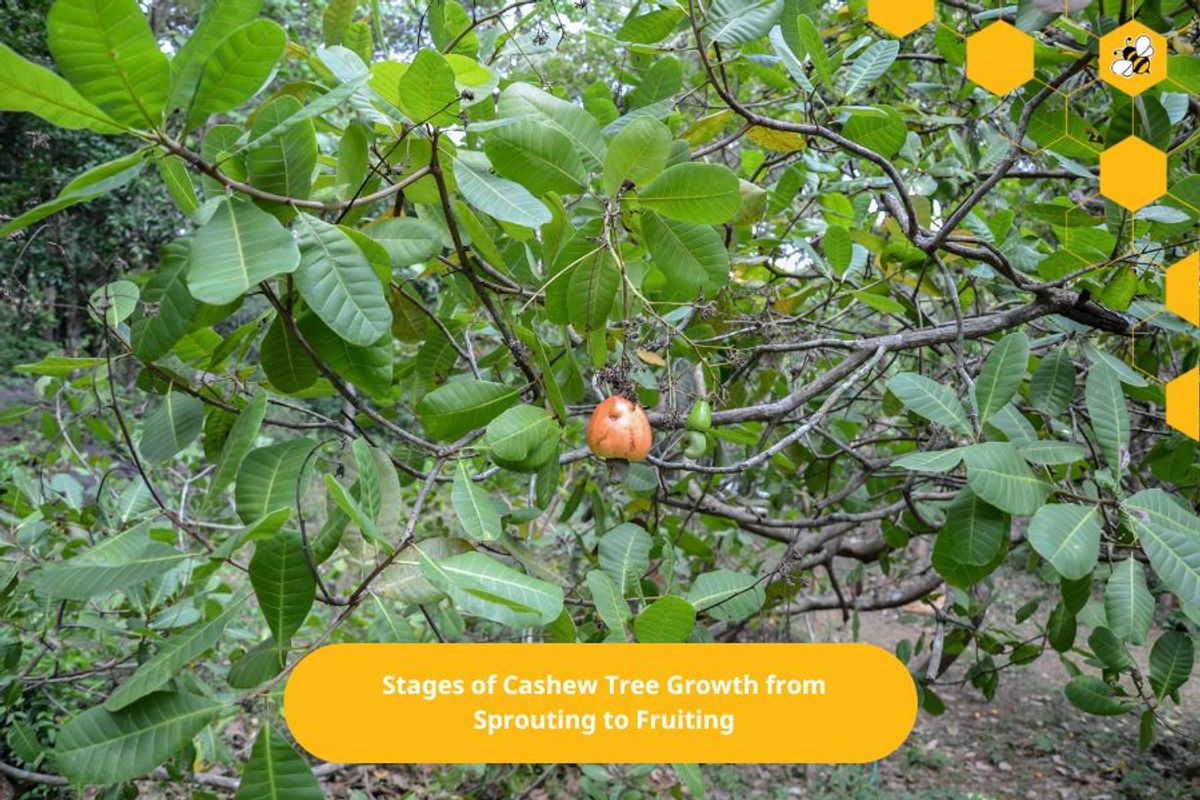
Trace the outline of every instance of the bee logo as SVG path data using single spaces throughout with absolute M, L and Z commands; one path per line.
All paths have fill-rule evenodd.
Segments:
M 1147 35 L 1141 35 L 1135 40 L 1131 37 L 1126 37 L 1124 47 L 1113 51 L 1113 55 L 1117 57 L 1112 64 L 1111 69 L 1114 74 L 1126 78 L 1131 78 L 1137 75 L 1149 75 L 1151 71 L 1151 59 L 1156 54 L 1151 38 Z

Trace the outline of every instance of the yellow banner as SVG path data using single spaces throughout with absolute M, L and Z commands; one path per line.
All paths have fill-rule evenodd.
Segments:
M 304 658 L 294 669 L 285 688 L 284 716 L 296 740 L 316 757 L 335 762 L 400 763 L 580 763 L 747 763 L 866 762 L 881 759 L 896 749 L 911 731 L 917 712 L 916 690 L 907 669 L 890 653 L 867 644 L 342 644 L 323 647 Z

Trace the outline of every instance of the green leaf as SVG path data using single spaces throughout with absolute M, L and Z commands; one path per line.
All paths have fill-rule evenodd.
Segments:
M 948 507 L 945 522 L 936 538 L 932 558 L 933 567 L 953 585 L 967 589 L 993 572 L 1002 562 L 1008 551 L 1010 521 L 1007 514 L 987 503 L 965 486 L 958 493 Z
M 620 635 L 623 640 L 628 640 L 625 624 L 630 617 L 630 609 L 620 590 L 607 573 L 601 570 L 590 570 L 585 577 L 585 582 L 594 602 L 597 614 L 609 630 Z
M 387 451 L 380 447 L 366 446 L 365 441 L 360 449 L 356 440 L 355 449 L 356 459 L 365 456 L 373 469 L 363 464 L 359 465 L 360 483 L 364 474 L 377 474 L 379 506 L 375 517 L 379 531 L 385 539 L 395 536 L 401 529 L 401 518 L 404 504 L 402 498 L 398 472 Z
M 256 124 L 263 119 L 264 110 L 259 113 L 249 138 L 239 137 L 240 143 L 230 143 L 230 149 L 224 159 L 236 159 L 249 150 L 273 145 L 284 136 L 290 137 L 299 127 L 304 139 L 297 137 L 293 149 L 303 142 L 303 152 L 307 158 L 310 151 L 307 142 L 313 119 L 327 113 L 343 104 L 361 90 L 369 74 L 364 70 L 361 75 L 356 75 L 303 106 L 298 111 L 286 113 L 276 112 L 277 122 L 272 126 Z M 282 95 L 275 102 L 291 95 Z
M 322 19 L 322 27 L 323 41 L 325 45 L 335 45 L 342 44 L 356 12 L 359 0 L 328 0 Z
M 283 652 L 274 638 L 269 638 L 252 647 L 229 668 L 226 680 L 231 687 L 237 689 L 250 689 L 255 688 L 281 672 L 283 668 Z
M 1130 427 L 1129 414 L 1121 384 L 1113 370 L 1101 364 L 1095 364 L 1088 372 L 1085 393 L 1086 405 L 1101 452 L 1114 477 L 1118 479 L 1125 470 L 1124 459 L 1130 448 Z
M 383 497 L 381 489 L 379 463 L 374 456 L 375 449 L 364 439 L 360 438 L 353 441 L 351 447 L 354 456 L 358 477 L 356 498 L 368 518 L 372 523 L 379 521 Z M 380 460 L 389 463 L 386 458 Z
M 276 317 L 262 341 L 260 348 L 260 362 L 267 377 L 274 389 L 286 393 L 296 393 L 308 388 L 317 380 L 319 373 L 316 365 L 295 337 L 288 330 L 282 318 Z
M 222 561 L 231 557 L 238 552 L 247 542 L 270 538 L 277 534 L 288 521 L 293 513 L 291 508 L 284 507 L 275 510 L 258 520 L 228 534 L 225 540 L 209 554 L 209 558 L 218 561 Z
M 638 615 L 633 622 L 633 632 L 637 642 L 648 643 L 677 643 L 686 641 L 694 628 L 696 619 L 696 609 L 688 601 L 676 596 L 668 595 L 657 599 Z
M 711 226 L 693 224 L 664 218 L 648 212 L 641 220 L 647 248 L 654 263 L 668 280 L 664 293 L 667 299 L 692 302 L 700 295 L 709 297 L 729 282 L 730 259 L 723 240 Z
M 187 107 L 209 59 L 228 33 L 254 20 L 262 8 L 263 0 L 204 0 L 197 25 L 171 61 L 171 77 L 168 110 Z
M 464 34 L 455 47 L 455 52 L 473 53 L 479 49 L 479 38 L 472 29 L 472 17 L 468 15 L 459 0 L 431 0 L 428 12 L 430 32 L 436 46 L 441 50 L 445 50 L 454 37 Z
M 798 31 L 798 39 L 805 49 L 805 53 L 812 63 L 814 71 L 822 84 L 828 87 L 832 85 L 832 67 L 821 34 L 811 19 L 806 14 L 797 14 L 796 23 Z
M 837 275 L 843 275 L 850 265 L 853 257 L 853 242 L 847 229 L 837 225 L 828 227 L 822 240 L 822 249 Z M 904 306 L 891 298 L 869 292 L 856 292 L 855 295 L 864 302 L 888 313 L 903 313 Z M 879 308 L 879 303 L 883 303 L 887 308 Z
M 601 169 L 605 158 L 606 148 L 600 129 L 595 120 L 585 109 L 558 98 L 542 90 L 523 82 L 513 82 L 502 91 L 497 104 L 497 114 L 503 118 L 532 118 L 547 122 L 570 139 L 588 172 Z
M 937 474 L 947 472 L 955 468 L 961 463 L 963 456 L 963 448 L 952 448 L 947 450 L 909 453 L 891 462 L 893 466 L 919 472 Z
M 1070 504 L 1047 504 L 1036 511 L 1030 522 L 1028 536 L 1032 547 L 1054 567 L 1060 576 L 1069 580 L 1078 580 L 1091 573 L 1098 559 L 1101 533 L 1101 515 L 1095 507 Z
M 161 124 L 167 96 L 170 76 L 167 56 L 161 50 L 136 0 L 55 0 L 47 17 L 48 45 L 58 67 L 75 88 L 118 122 L 132 127 L 155 128 Z
M 84 129 L 103 134 L 121 133 L 125 128 L 87 99 L 59 75 L 18 55 L 5 45 L 0 44 L 0 111 L 26 112 L 34 114 L 59 127 L 73 130 Z
M 257 735 L 235 796 L 235 800 L 322 800 L 325 796 L 315 776 L 305 759 L 291 747 L 285 736 L 269 723 L 264 722 Z
M 1014 401 L 1004 406 L 998 411 L 994 413 L 987 423 L 988 427 L 1000 432 L 1006 440 L 1020 448 L 1037 441 L 1037 432 L 1027 418 L 1017 408 Z
M 1097 366 L 1107 366 L 1112 370 L 1120 383 L 1137 388 L 1143 388 L 1149 386 L 1149 380 L 1118 356 L 1100 349 L 1091 342 L 1084 342 L 1082 349 L 1092 363 Z
M 15 720 L 10 720 L 4 737 L 12 753 L 16 755 L 27 765 L 31 768 L 37 768 L 46 756 L 46 749 L 39 740 L 36 730 L 32 724 Z
M 0 237 L 7 236 L 24 228 L 61 210 L 96 198 L 123 187 L 135 179 L 144 168 L 147 151 L 140 150 L 122 157 L 93 167 L 76 177 L 62 189 L 55 199 L 43 203 L 19 215 L 0 228 Z
M 706 27 L 706 32 L 711 39 L 726 44 L 734 45 L 748 43 L 765 35 L 775 24 L 785 6 L 784 0 L 714 0 L 709 9 L 710 22 Z
M 338 148 L 337 183 L 337 195 L 339 199 L 348 200 L 354 198 L 366 181 L 372 179 L 368 172 L 370 157 L 369 149 L 370 139 L 366 127 L 360 122 L 356 120 L 347 124 L 339 141 Z
M 404 605 L 434 603 L 445 597 L 445 593 L 429 582 L 422 572 L 421 564 L 424 557 L 435 562 L 473 550 L 470 544 L 463 539 L 441 537 L 422 540 L 419 544 L 410 545 L 399 552 L 377 586 L 378 593 Z
M 961 402 L 951 389 L 917 373 L 906 372 L 894 376 L 887 384 L 889 390 L 911 411 L 930 421 L 964 434 L 971 435 L 971 426 Z
M 789 44 L 781 26 L 777 26 L 768 33 L 771 44 L 788 74 L 805 92 L 813 92 L 814 88 L 809 78 L 802 60 L 802 54 L 798 55 Z
M 281 95 L 261 108 L 254 121 L 248 146 L 249 151 L 246 157 L 247 175 L 251 184 L 259 189 L 290 198 L 305 199 L 311 194 L 313 172 L 317 164 L 318 150 L 314 123 L 305 117 L 304 109 L 298 99 L 290 95 Z M 289 219 L 294 212 L 289 206 L 271 206 L 281 219 Z M 335 92 L 331 92 L 323 96 L 328 97 Z
M 637 194 L 638 203 L 642 208 L 676 220 L 701 224 L 719 224 L 731 220 L 741 207 L 741 191 L 737 176 L 724 165 L 688 162 L 669 167 Z
M 418 548 L 421 558 L 421 572 L 429 582 L 450 596 L 460 611 L 513 627 L 550 624 L 562 613 L 563 591 L 556 585 L 525 575 L 480 552 L 470 552 L 435 561 Z
M 1088 639 L 1089 646 L 1098 659 L 1102 662 L 1107 669 L 1122 671 L 1133 665 L 1134 662 L 1124 643 L 1113 634 L 1111 630 L 1106 627 L 1098 627 L 1093 630 Z
M 146 582 L 167 572 L 189 557 L 165 543 L 150 538 L 148 526 L 141 525 L 104 539 L 98 544 L 64 562 L 47 564 L 29 574 L 25 581 L 27 587 L 49 599 L 87 600 Z
M 482 443 L 491 449 L 498 458 L 508 461 L 519 461 L 525 458 L 538 448 L 553 432 L 556 426 L 553 419 L 543 408 L 523 404 L 508 409 L 488 423 Z
M 872 150 L 887 158 L 893 157 L 903 148 L 908 136 L 908 128 L 902 116 L 891 106 L 880 107 L 853 112 L 843 127 L 843 133 L 847 138 Z
M 231 155 L 237 148 L 239 140 L 242 136 L 242 126 L 230 124 L 215 124 L 208 127 L 201 141 L 201 156 L 210 163 L 220 163 L 224 174 L 235 179 L 244 181 L 247 177 L 244 155 Z M 211 199 L 227 194 L 226 185 L 201 172 L 200 183 L 206 196 Z
M 1030 217 L 1058 227 L 1073 228 L 1088 228 L 1095 227 L 1101 220 L 1097 217 L 1092 215 L 1086 208 L 1079 206 L 1052 204 L 1030 204 L 1023 207 L 1023 212 Z
M 192 442 L 199 434 L 203 425 L 204 409 L 203 401 L 179 391 L 168 391 L 155 411 L 146 418 L 138 447 L 141 456 L 151 462 L 161 463 L 170 459 Z
M 644 69 L 637 86 L 624 97 L 626 105 L 632 112 L 639 109 L 648 112 L 657 103 L 661 102 L 673 105 L 671 98 L 681 90 L 683 79 L 683 67 L 679 60 L 670 56 L 654 59 L 648 68 Z
M 1200 608 L 1200 534 L 1200 517 L 1186 509 L 1162 489 L 1149 489 L 1138 493 L 1121 504 L 1123 516 L 1137 537 L 1153 569 L 1162 582 L 1181 599 L 1186 607 Z
M 899 42 L 893 38 L 874 42 L 856 57 L 848 70 L 843 94 L 847 97 L 866 90 L 879 80 L 896 59 L 899 51 Z
M 216 462 L 208 490 L 206 504 L 210 507 L 218 501 L 224 490 L 236 477 L 244 460 L 254 444 L 265 416 L 269 396 L 266 391 L 258 390 L 247 405 L 241 410 L 229 431 Z
M 371 62 L 374 50 L 371 28 L 365 20 L 359 20 L 350 25 L 346 33 L 343 43 L 346 48 L 354 52 L 365 64 Z
M 546 316 L 552 322 L 565 325 L 570 321 L 569 290 L 571 278 L 577 269 L 606 269 L 610 267 L 594 265 L 596 261 L 613 262 L 613 256 L 608 248 L 595 242 L 586 229 L 577 232 L 561 249 L 549 271 L 550 275 L 543 287 L 546 304 Z
M 298 486 L 303 468 L 316 444 L 312 439 L 296 439 L 258 448 L 250 452 L 243 461 L 237 475 L 235 490 L 236 511 L 245 524 L 259 519 L 280 508 L 295 508 Z
M 1047 639 L 1053 649 L 1060 653 L 1065 653 L 1071 650 L 1074 645 L 1077 634 L 1077 623 L 1075 615 L 1071 614 L 1063 604 L 1055 606 L 1048 618 L 1046 625 Z
M 556 620 L 543 628 L 544 641 L 554 643 L 575 643 L 578 638 L 577 629 L 568 609 L 564 608 Z
M 381 547 L 390 553 L 393 549 L 383 538 L 377 526 L 371 513 L 332 475 L 324 475 L 324 483 L 329 494 L 337 506 L 358 529 L 364 540 Z M 360 482 L 360 492 L 362 487 Z
M 273 21 L 259 19 L 230 31 L 206 61 L 187 116 L 187 125 L 192 128 L 199 127 L 213 114 L 225 112 L 235 108 L 252 98 L 267 84 L 283 54 L 287 39 L 286 31 Z
M 100 286 L 91 293 L 88 304 L 91 316 L 98 321 L 103 318 L 103 324 L 114 328 L 132 314 L 137 307 L 139 299 L 139 291 L 137 285 L 128 280 L 119 280 Z
M 1007 442 L 989 442 L 969 446 L 964 451 L 964 460 L 967 466 L 968 484 L 982 499 L 1002 510 L 1014 515 L 1029 516 L 1035 513 L 1045 502 L 1051 487 L 1035 475 L 1022 458 L 1014 445 Z
M 231 302 L 259 283 L 277 275 L 293 272 L 299 264 L 300 254 L 292 235 L 273 217 L 248 200 L 226 199 L 221 202 L 211 219 L 198 230 L 192 239 L 187 279 L 188 287 L 194 299 L 213 304 L 222 304 Z
M 302 626 L 315 599 L 316 584 L 299 532 L 283 530 L 270 539 L 258 540 L 249 565 L 249 578 L 260 608 L 276 641 L 285 647 L 293 634 Z
M 391 267 L 396 268 L 416 264 L 429 260 L 441 252 L 443 248 L 441 233 L 433 225 L 418 218 L 391 218 L 365 228 L 365 232 L 386 249 L 391 259 Z
M 535 229 L 551 221 L 552 217 L 546 206 L 519 184 L 484 171 L 475 169 L 456 156 L 453 160 L 455 178 L 460 192 L 470 205 L 498 220 Z
M 458 518 L 469 538 L 479 541 L 493 541 L 499 539 L 502 532 L 501 519 L 490 495 L 473 481 L 467 471 L 466 461 L 461 459 L 457 463 L 451 496 L 451 503 Z
M 670 155 L 672 139 L 670 131 L 665 124 L 650 116 L 640 116 L 621 129 L 609 144 L 604 163 L 604 189 L 611 195 L 615 194 L 624 182 L 628 181 L 637 186 L 643 186 L 662 172 L 665 168 Z
M 156 654 L 141 664 L 104 702 L 104 708 L 110 711 L 118 711 L 151 693 L 164 687 L 190 663 L 218 644 L 225 626 L 244 609 L 245 596 L 232 599 L 222 611 L 210 620 L 197 624 L 186 630 L 167 639 L 161 643 Z
M 14 370 L 21 373 L 43 375 L 54 377 L 65 377 L 76 371 L 91 369 L 106 364 L 106 359 L 97 357 L 77 358 L 54 356 L 48 356 L 35 363 L 17 365 Z
M 660 8 L 641 15 L 628 17 L 614 35 L 619 41 L 646 44 L 654 44 L 667 37 L 684 17 L 683 11 L 677 8 Z
M 438 126 L 452 125 L 458 122 L 459 92 L 456 86 L 454 71 L 442 55 L 432 49 L 421 49 L 400 78 L 399 85 L 399 95 L 400 107 L 412 122 L 419 124 L 429 122 Z
M 1087 713 L 1099 716 L 1111 716 L 1122 715 L 1132 710 L 1133 706 L 1114 697 L 1113 688 L 1094 676 L 1082 675 L 1071 679 L 1065 687 L 1065 694 L 1071 703 Z
M 699 765 L 691 763 L 675 763 L 672 767 L 680 779 L 687 787 L 692 797 L 703 799 L 706 795 L 704 778 Z
M 1160 702 L 1180 688 L 1190 677 L 1194 664 L 1194 644 L 1192 638 L 1185 634 L 1177 631 L 1166 631 L 1156 641 L 1149 656 L 1150 682 L 1156 698 Z
M 1068 407 L 1075 394 L 1075 369 L 1070 357 L 1064 348 L 1059 348 L 1041 359 L 1030 382 L 1030 400 L 1034 407 L 1050 415 L 1061 415 Z
M 1143 568 L 1135 558 L 1129 557 L 1115 564 L 1106 585 L 1105 596 L 1105 608 L 1108 626 L 1117 637 L 1132 644 L 1141 645 L 1145 643 L 1154 616 L 1154 602 L 1147 585 Z
M 980 420 L 985 421 L 1008 404 L 1016 393 L 1024 377 L 1029 355 L 1029 340 L 1024 332 L 1016 332 L 1003 337 L 993 348 L 986 359 L 975 385 L 974 392 Z
M 426 394 L 417 405 L 417 413 L 426 432 L 433 438 L 444 441 L 456 439 L 475 429 L 485 426 L 517 401 L 519 394 L 517 390 L 504 384 L 479 380 L 467 379 L 452 381 Z
M 200 201 L 196 192 L 196 188 L 189 171 L 180 157 L 171 155 L 163 155 L 157 159 L 156 164 L 161 178 L 176 205 L 184 215 L 190 217 L 196 213 L 200 206 Z
M 152 770 L 180 750 L 209 723 L 227 701 L 179 692 L 156 692 L 118 711 L 110 711 L 101 706 L 94 707 L 74 717 L 59 729 L 54 754 L 56 764 L 65 776 L 80 784 L 112 784 L 136 778 Z
M 351 344 L 330 329 L 314 313 L 306 313 L 297 323 L 298 329 L 323 361 L 339 376 L 361 390 L 374 397 L 381 397 L 390 391 L 393 374 L 393 341 L 390 331 L 378 341 L 366 347 Z
M 332 330 L 349 343 L 360 346 L 370 345 L 391 332 L 392 316 L 382 284 L 364 253 L 342 228 L 307 214 L 299 214 L 296 225 L 299 234 L 300 262 L 294 274 L 297 288 L 314 313 Z
M 567 304 L 568 320 L 580 334 L 605 330 L 608 316 L 616 299 L 621 278 L 620 272 L 612 258 L 596 258 L 585 261 L 572 270 L 567 285 Z
M 688 602 L 695 608 L 697 613 L 705 613 L 715 620 L 739 622 L 759 612 L 765 601 L 765 593 L 754 576 L 726 569 L 720 569 L 704 573 L 696 577 L 687 595 Z
M 536 195 L 554 192 L 562 195 L 579 193 L 587 179 L 582 162 L 569 139 L 550 125 L 537 120 L 519 120 L 515 123 L 497 128 L 489 132 L 485 144 L 485 152 L 499 175 L 517 182 Z
M 633 590 L 638 586 L 642 575 L 649 569 L 649 557 L 652 541 L 648 533 L 641 526 L 631 523 L 624 523 L 603 534 L 598 543 L 598 557 L 601 569 L 611 577 L 623 594 Z
M 1017 445 L 1021 456 L 1028 462 L 1039 465 L 1058 465 L 1071 464 L 1087 458 L 1087 449 L 1082 445 L 1070 442 L 1040 440 L 1024 442 Z

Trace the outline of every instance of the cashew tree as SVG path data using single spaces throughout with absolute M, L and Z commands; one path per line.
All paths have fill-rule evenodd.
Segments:
M 1194 5 L 1180 0 L 991 6 L 941 1 L 932 20 L 899 37 L 874 23 L 867 1 L 745 0 L 419 2 L 401 36 L 383 24 L 385 0 L 324 1 L 321 31 L 300 34 L 259 0 L 206 0 L 187 36 L 161 40 L 135 0 L 55 0 L 46 21 L 52 66 L 0 49 L 0 109 L 112 137 L 128 154 L 85 170 L 42 206 L 3 210 L 4 247 L 15 254 L 49 216 L 156 173 L 186 220 L 171 243 L 92 293 L 88 308 L 99 346 L 21 365 L 37 396 L 2 412 L 6 429 L 28 431 L 32 457 L 12 465 L 0 498 L 4 775 L 48 786 L 174 781 L 237 789 L 237 797 L 322 797 L 321 775 L 285 736 L 278 691 L 301 656 L 338 641 L 782 641 L 806 638 L 805 614 L 833 610 L 856 636 L 860 615 L 907 605 L 927 609 L 898 649 L 928 713 L 941 712 L 940 684 L 969 682 L 987 697 L 1043 654 L 1067 665 L 1066 697 L 1084 714 L 1140 715 L 1144 740 L 1169 719 L 1191 669 L 1200 608 L 1200 473 L 1195 439 L 1168 425 L 1167 383 L 1197 365 L 1197 328 L 1166 294 L 1167 268 L 1195 253 L 1200 184 L 1195 174 L 1200 82 Z M 1099 40 L 1133 15 L 1165 42 L 1149 63 L 1166 78 L 1134 97 L 1101 78 L 1111 59 Z M 972 78 L 973 34 L 996 23 L 1029 40 L 1030 77 L 1000 97 Z M 1105 184 L 1120 179 L 1105 155 L 1131 136 L 1164 155 L 1165 190 L 1133 207 Z M 1025 570 L 1039 587 L 1016 612 L 995 609 L 990 588 L 1001 570 Z M 254 746 L 234 753 L 228 736 L 250 727 Z

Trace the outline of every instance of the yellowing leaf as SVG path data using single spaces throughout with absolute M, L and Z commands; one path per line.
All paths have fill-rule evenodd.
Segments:
M 695 147 L 709 141 L 717 136 L 723 129 L 732 116 L 732 111 L 725 110 L 700 119 L 695 122 L 682 134 L 682 138 Z
M 786 131 L 780 131 L 760 126 L 754 126 L 747 132 L 747 138 L 758 145 L 773 152 L 788 153 L 803 149 L 805 145 L 804 139 L 798 134 Z
M 655 352 L 640 348 L 636 350 L 637 356 L 644 362 L 653 366 L 666 367 L 666 361 Z

